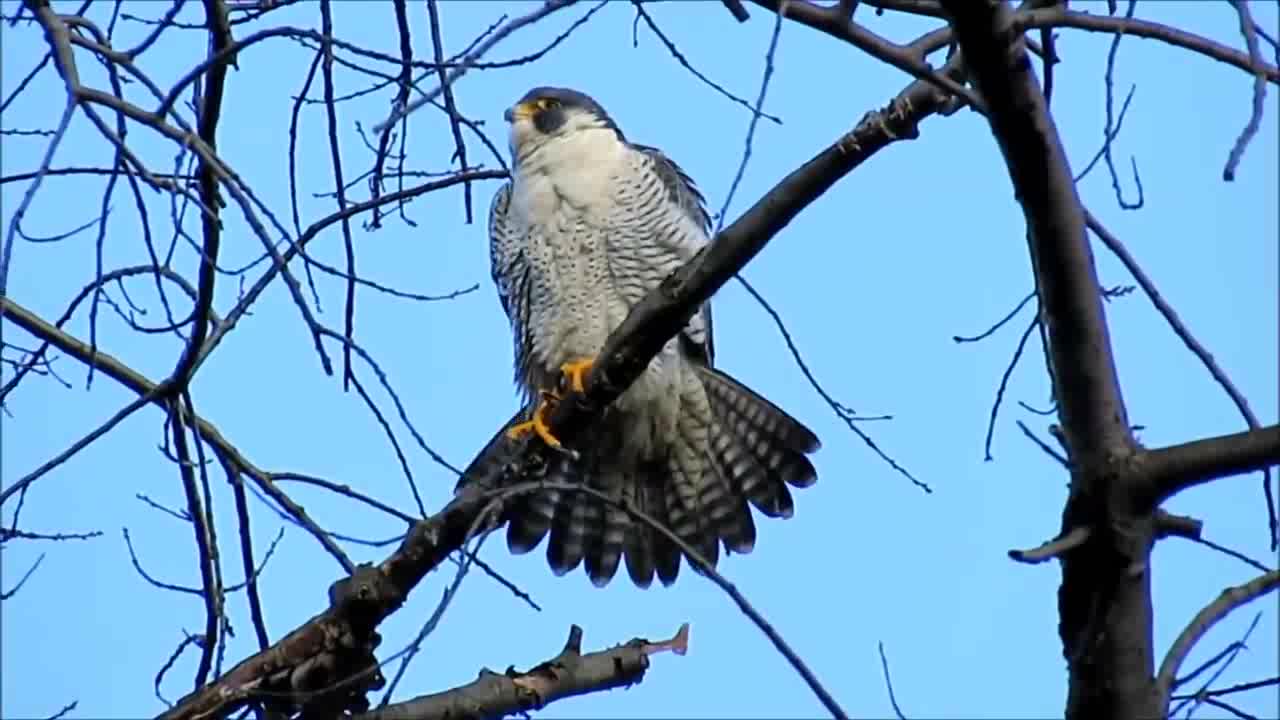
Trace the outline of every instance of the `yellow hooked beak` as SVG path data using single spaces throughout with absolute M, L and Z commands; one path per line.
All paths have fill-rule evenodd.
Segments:
M 517 104 L 507 109 L 504 113 L 504 118 L 506 122 L 511 123 L 517 120 L 525 120 L 531 118 L 538 109 L 536 103 L 530 102 L 526 102 Z

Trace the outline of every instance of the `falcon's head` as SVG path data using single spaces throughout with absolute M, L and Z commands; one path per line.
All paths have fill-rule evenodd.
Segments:
M 622 133 L 601 105 L 588 95 L 571 89 L 552 87 L 538 87 L 529 91 L 513 106 L 504 112 L 504 118 L 510 125 L 510 146 L 514 158 L 519 159 L 554 141 L 572 139 L 580 134 L 592 131 L 607 131 L 621 141 Z

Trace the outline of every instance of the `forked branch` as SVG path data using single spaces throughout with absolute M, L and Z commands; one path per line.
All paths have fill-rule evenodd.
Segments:
M 1163 712 L 1168 706 L 1171 692 L 1180 666 L 1198 641 L 1220 620 L 1236 609 L 1280 587 L 1280 570 L 1272 570 L 1242 585 L 1227 588 L 1216 599 L 1201 610 L 1175 640 L 1163 661 L 1156 679 L 1157 707 Z

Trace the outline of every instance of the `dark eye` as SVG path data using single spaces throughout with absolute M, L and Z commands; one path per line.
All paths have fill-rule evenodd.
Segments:
M 545 111 L 560 107 L 561 103 L 557 98 L 544 97 L 537 100 L 536 104 L 539 110 Z

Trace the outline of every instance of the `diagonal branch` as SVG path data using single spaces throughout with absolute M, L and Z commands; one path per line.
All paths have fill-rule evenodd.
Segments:
M 1182 663 L 1198 641 L 1220 620 L 1234 610 L 1280 587 L 1280 570 L 1272 570 L 1242 585 L 1227 588 L 1216 599 L 1201 610 L 1178 636 L 1163 660 L 1156 680 L 1157 706 L 1162 714 L 1166 711 L 1177 673 Z

